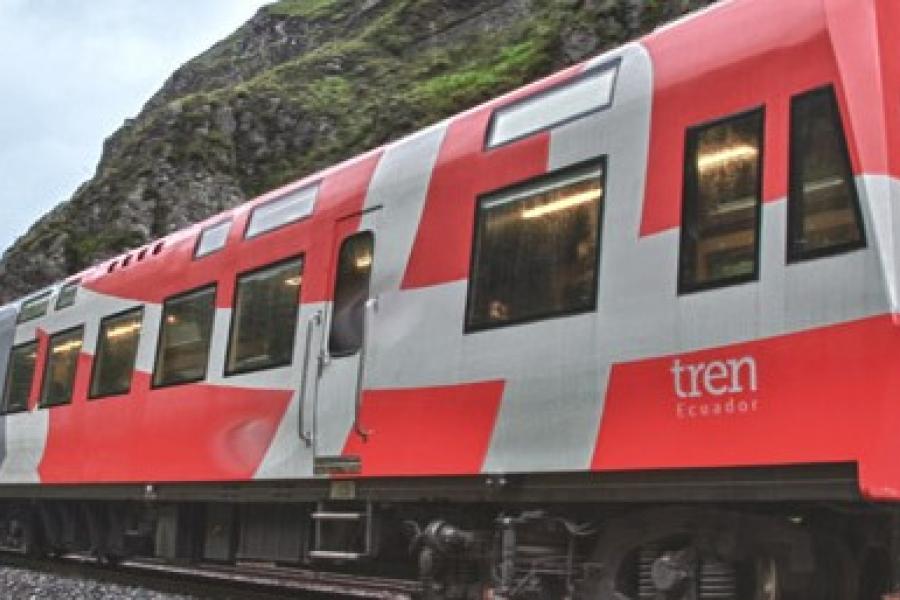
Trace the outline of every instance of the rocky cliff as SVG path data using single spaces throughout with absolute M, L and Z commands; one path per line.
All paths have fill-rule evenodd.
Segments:
M 107 140 L 95 176 L 79 188 L 72 198 L 39 220 L 0 260 L 0 301 L 8 301 L 130 247 L 137 246 L 255 196 L 261 192 L 408 133 L 472 105 L 628 40 L 664 21 L 712 0 L 283 0 L 266 7 L 233 34 L 176 71 L 136 118 L 129 120 Z

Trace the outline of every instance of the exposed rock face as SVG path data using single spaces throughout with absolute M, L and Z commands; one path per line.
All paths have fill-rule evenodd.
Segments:
M 108 257 L 233 206 L 264 191 L 401 136 L 465 108 L 627 40 L 664 21 L 714 0 L 284 0 L 265 8 L 232 35 L 179 69 L 138 114 L 107 140 L 97 173 L 68 200 L 36 223 L 0 260 L 0 302 L 6 302 Z

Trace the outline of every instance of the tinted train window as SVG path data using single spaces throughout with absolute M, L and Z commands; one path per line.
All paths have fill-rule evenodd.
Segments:
M 56 310 L 61 310 L 74 305 L 76 299 L 80 281 L 76 280 L 63 285 L 58 294 L 56 304 Z
M 164 306 L 153 386 L 163 386 L 203 380 L 206 376 L 215 307 L 216 287 L 212 286 L 166 301 Z
M 130 391 L 142 325 L 143 309 L 141 308 L 102 320 L 90 391 L 90 398 L 98 398 L 112 395 L 125 394 Z
M 595 164 L 555 175 L 530 184 L 481 198 L 478 207 L 472 270 L 470 277 L 466 329 L 470 331 L 530 320 L 593 310 L 596 305 L 598 262 L 605 171 L 602 165 Z
M 303 260 L 298 258 L 242 276 L 238 279 L 227 363 L 226 375 L 286 365 L 292 361 L 302 275 Z
M 54 335 L 50 340 L 48 357 L 44 375 L 41 400 L 41 406 L 57 406 L 71 402 L 77 366 L 83 343 L 83 326 L 72 330 Z
M 248 239 L 295 222 L 305 218 L 312 214 L 318 193 L 318 183 L 289 193 L 283 197 L 272 200 L 260 205 L 253 210 L 244 237 Z
M 845 138 L 833 88 L 829 87 L 796 97 L 792 102 L 791 117 L 791 174 L 788 219 L 788 260 L 793 261 L 822 256 L 864 246 L 865 242 L 858 200 Z
M 23 323 L 46 315 L 50 301 L 50 292 L 45 292 L 39 296 L 25 301 L 22 305 L 18 317 L 18 323 Z
M 195 252 L 195 258 L 201 258 L 214 253 L 220 250 L 226 245 L 229 232 L 233 221 L 230 219 L 220 223 L 204 228 L 200 235 Z
M 712 124 L 690 129 L 687 133 L 685 183 L 681 235 L 679 289 L 682 293 L 752 280 L 757 277 L 758 257 L 759 219 L 761 202 L 762 145 L 764 114 L 761 109 Z
M 33 383 L 38 351 L 38 343 L 35 341 L 12 348 L 4 391 L 3 412 L 8 413 L 24 411 L 28 409 L 28 402 Z
M 369 298 L 370 277 L 372 268 L 374 247 L 374 235 L 368 231 L 351 236 L 344 240 L 339 252 L 333 309 L 329 341 L 329 351 L 332 356 L 345 356 L 354 354 L 360 349 L 363 335 L 365 303 Z
M 499 109 L 493 115 L 487 138 L 487 147 L 492 148 L 515 141 L 542 131 L 607 108 L 612 104 L 614 87 L 620 63 L 616 62 L 587 70 L 573 80 L 552 88 Z

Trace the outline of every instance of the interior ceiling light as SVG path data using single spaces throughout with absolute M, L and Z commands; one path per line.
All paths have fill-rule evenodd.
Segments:
M 109 330 L 106 335 L 107 339 L 112 339 L 122 337 L 137 332 L 141 327 L 141 323 L 136 322 L 115 327 Z
M 366 254 L 360 256 L 356 258 L 355 262 L 355 266 L 360 270 L 368 268 L 372 265 L 372 254 Z
M 71 351 L 76 350 L 80 350 L 82 346 L 82 340 L 71 340 L 69 341 L 54 347 L 52 352 L 54 355 L 65 354 Z
M 748 145 L 739 145 L 726 148 L 716 151 L 700 155 L 697 160 L 697 167 L 700 172 L 704 172 L 724 166 L 731 162 L 740 161 L 745 161 L 757 158 L 760 153 L 756 147 Z
M 558 199 L 547 204 L 523 210 L 521 214 L 523 219 L 532 219 L 541 217 L 549 214 L 568 209 L 591 202 L 600 198 L 603 193 L 601 189 L 594 189 Z

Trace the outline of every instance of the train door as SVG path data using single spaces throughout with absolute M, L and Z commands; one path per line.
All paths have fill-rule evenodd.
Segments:
M 377 307 L 377 297 L 372 274 L 376 259 L 377 224 L 382 212 L 380 208 L 374 208 L 337 221 L 335 229 L 332 268 L 333 297 L 325 316 L 322 340 L 324 347 L 317 375 L 318 394 L 313 411 L 313 431 L 314 466 L 316 473 L 355 473 L 361 469 L 359 456 L 347 456 L 343 449 L 354 436 L 366 439 L 369 433 L 361 419 L 362 393 L 365 385 L 367 353 L 370 347 Z

